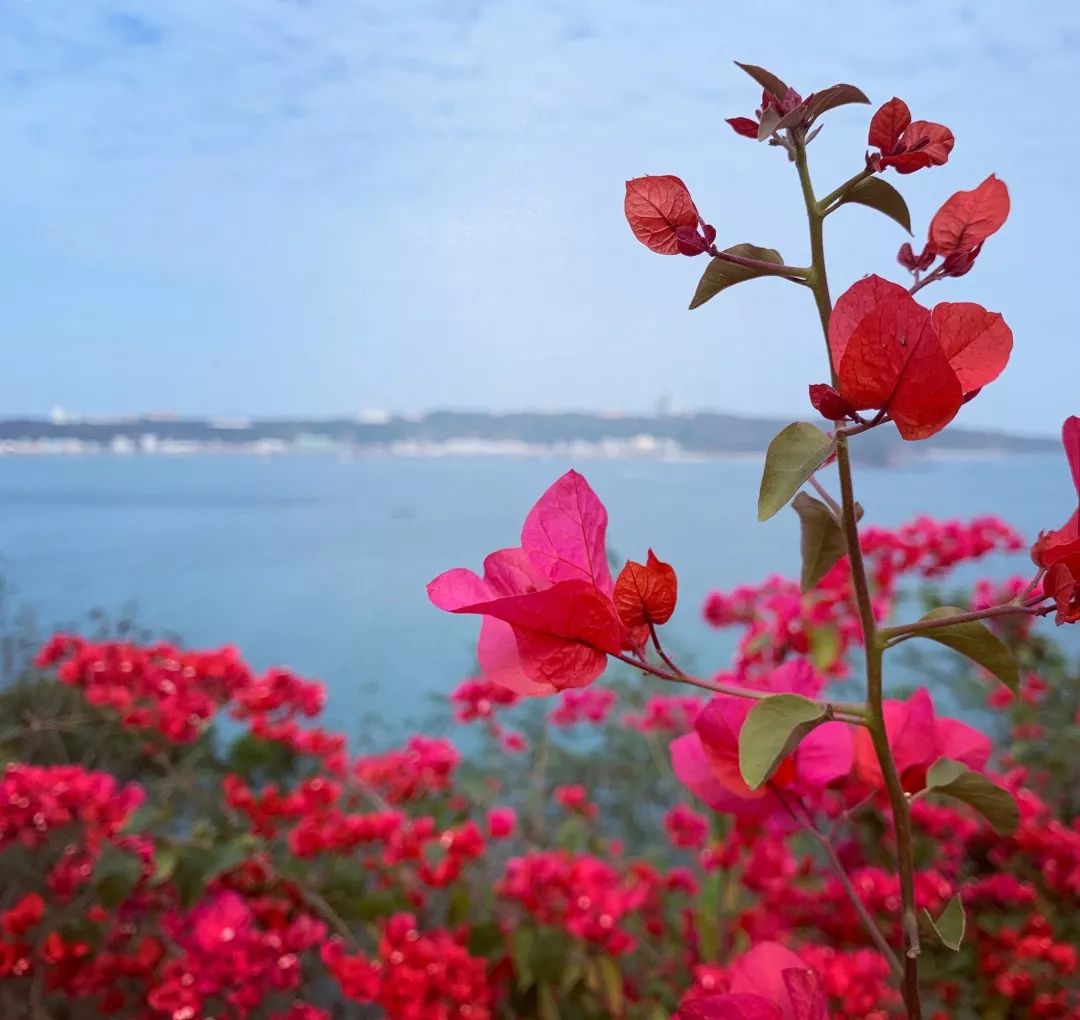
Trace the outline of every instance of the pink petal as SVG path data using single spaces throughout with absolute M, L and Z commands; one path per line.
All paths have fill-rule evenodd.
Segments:
M 494 594 L 487 583 L 472 571 L 465 568 L 456 568 L 439 575 L 427 585 L 427 591 L 430 601 L 439 608 L 451 612 L 462 611 L 463 607 L 489 600 Z
M 850 774 L 854 765 L 854 740 L 850 729 L 847 724 L 839 722 L 828 722 L 814 729 L 800 742 L 795 753 L 796 772 L 800 785 L 809 790 L 819 789 L 836 780 Z
M 496 550 L 484 559 L 484 578 L 493 594 L 502 596 L 522 594 L 541 588 L 550 586 L 548 582 L 534 569 L 525 550 L 519 547 Z
M 784 971 L 792 969 L 805 970 L 805 964 L 796 954 L 779 943 L 766 941 L 760 943 L 737 959 L 731 967 L 731 982 L 730 989 L 732 993 L 746 993 L 759 995 L 778 1005 L 785 1020 L 797 1020 L 784 977 Z
M 619 653 L 625 638 L 625 629 L 618 618 L 613 603 L 588 582 L 575 580 L 560 582 L 544 590 L 497 598 L 490 597 L 475 603 L 456 606 L 449 611 L 491 616 L 504 621 L 518 630 L 528 630 L 585 645 L 599 651 Z
M 699 715 L 695 723 L 695 730 L 700 738 L 715 780 L 725 787 L 729 792 L 744 800 L 758 799 L 766 795 L 767 789 L 751 790 L 743 780 L 739 764 L 738 740 L 741 728 L 752 705 L 751 700 L 724 695 L 719 695 L 710 699 Z
M 582 475 L 572 469 L 554 483 L 540 498 L 526 518 L 521 535 L 521 544 L 536 569 L 552 582 L 575 579 L 589 581 L 610 596 L 613 586 L 605 546 L 607 511 Z
M 735 994 L 726 994 L 695 999 L 682 1003 L 672 1020 L 783 1020 L 780 1008 L 757 995 Z
M 992 748 L 990 738 L 967 724 L 956 720 L 944 718 L 936 721 L 940 755 L 959 761 L 973 769 L 980 770 L 984 768 L 990 756 Z
M 886 702 L 884 709 L 886 729 L 898 771 L 902 774 L 909 769 L 928 765 L 941 755 L 937 732 L 937 722 L 931 697 L 925 688 L 917 688 L 906 702 Z
M 828 1005 L 821 979 L 817 972 L 811 969 L 799 968 L 784 969 L 782 974 L 793 1009 L 794 1020 L 829 1020 Z
M 697 797 L 707 805 L 717 811 L 725 811 L 730 803 L 730 793 L 714 776 L 700 738 L 695 731 L 674 739 L 669 746 L 672 768 L 679 781 Z
M 518 648 L 518 644 L 511 626 L 492 617 L 485 617 L 482 622 L 477 652 L 481 668 L 486 679 L 524 696 L 534 696 L 555 693 L 551 685 L 534 680 L 525 671 Z
M 796 693 L 808 697 L 817 697 L 823 686 L 823 682 L 806 659 L 790 659 L 772 671 L 762 685 L 763 689 L 779 693 Z

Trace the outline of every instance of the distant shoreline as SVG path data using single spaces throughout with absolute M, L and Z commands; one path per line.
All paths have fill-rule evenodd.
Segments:
M 0 443 L 0 460 L 57 459 L 102 459 L 113 460 L 158 459 L 172 460 L 202 457 L 237 457 L 269 460 L 287 458 L 328 458 L 344 461 L 375 459 L 420 460 L 490 459 L 515 460 L 563 459 L 669 463 L 742 462 L 762 463 L 766 449 L 739 451 L 697 451 L 672 448 L 645 450 L 614 444 L 566 443 L 547 446 L 513 443 L 503 444 L 463 440 L 436 444 L 409 443 L 355 447 L 330 445 L 317 448 L 304 448 L 266 444 L 230 444 L 164 445 L 152 450 L 118 450 L 104 445 L 28 444 Z M 905 457 L 873 457 L 868 466 L 918 463 L 922 464 L 989 461 L 1044 454 L 1050 450 L 1008 450 L 1001 447 L 963 450 L 930 450 Z
M 368 411 L 352 418 L 310 419 L 185 418 L 155 415 L 84 419 L 58 410 L 50 419 L 0 419 L 0 457 L 19 457 L 240 455 L 270 457 L 298 454 L 326 454 L 347 458 L 375 456 L 406 458 L 478 457 L 690 461 L 721 460 L 761 460 L 771 440 L 791 419 L 750 418 L 710 412 L 648 416 L 568 413 L 556 414 L 435 411 L 421 416 L 399 416 Z M 904 464 L 926 459 L 949 460 L 1054 451 L 1060 447 L 1056 439 L 1018 436 L 953 427 L 922 443 L 905 443 L 891 425 L 863 433 L 857 440 L 858 455 L 865 463 Z M 832 423 L 821 421 L 821 428 L 832 429 Z

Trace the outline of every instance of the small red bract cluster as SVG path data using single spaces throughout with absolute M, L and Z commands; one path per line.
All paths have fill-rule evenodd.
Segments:
M 884 170 L 892 166 L 899 174 L 908 174 L 921 169 L 945 164 L 955 143 L 953 133 L 942 125 L 926 121 L 912 121 L 909 108 L 903 100 L 894 97 L 875 113 L 869 127 L 868 144 L 880 151 L 870 159 L 874 170 Z
M 321 948 L 320 957 L 330 974 L 334 975 L 348 1000 L 381 1005 L 388 1020 L 488 1020 L 491 1016 L 492 994 L 487 975 L 486 962 L 470 955 L 459 937 L 444 931 L 427 934 L 419 931 L 416 918 L 409 913 L 391 916 L 385 925 L 376 956 L 371 959 L 364 953 L 349 954 L 341 939 L 334 938 Z
M 811 655 L 817 671 L 827 678 L 844 678 L 850 671 L 850 649 L 861 646 L 862 635 L 846 559 L 841 559 L 812 591 L 804 593 L 797 582 L 771 576 L 760 584 L 740 586 L 727 593 L 713 593 L 707 598 L 703 609 L 705 621 L 716 628 L 742 628 L 730 676 L 745 681 L 772 670 L 793 655 Z M 896 530 L 868 527 L 861 531 L 860 542 L 872 584 L 875 614 L 880 621 L 888 618 L 896 602 L 898 586 L 907 577 L 930 579 L 941 577 L 963 562 L 977 561 L 993 553 L 1016 552 L 1025 547 L 1019 534 L 999 519 L 988 515 L 965 523 L 957 521 L 940 522 L 924 516 Z

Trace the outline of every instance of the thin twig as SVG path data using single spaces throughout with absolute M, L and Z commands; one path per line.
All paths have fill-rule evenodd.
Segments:
M 801 829 L 813 838 L 823 850 L 846 893 L 853 905 L 876 948 L 887 961 L 895 974 L 900 975 L 903 969 L 899 959 L 859 895 L 829 838 L 818 829 L 807 813 L 796 811 L 781 790 L 771 787 L 773 793 L 787 812 Z

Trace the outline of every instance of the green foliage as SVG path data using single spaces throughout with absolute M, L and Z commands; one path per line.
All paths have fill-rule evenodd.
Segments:
M 826 709 L 810 699 L 794 694 L 780 694 L 757 701 L 752 707 L 744 722 L 739 735 L 739 764 L 743 779 L 751 789 L 756 789 L 770 778 L 785 758 L 793 751 L 804 737 L 826 719 Z
M 1000 680 L 1016 695 L 1019 688 L 1019 665 L 1015 655 L 982 621 L 969 621 L 924 632 L 916 635 L 939 643 L 953 649 L 989 671 Z M 926 621 L 962 614 L 964 610 L 944 605 L 929 612 L 922 619 Z
M 923 911 L 924 917 L 933 931 L 944 945 L 955 952 L 960 950 L 966 928 L 966 916 L 960 896 L 956 894 L 947 904 L 936 921 L 928 911 Z
M 690 310 L 696 309 L 724 290 L 736 284 L 771 274 L 764 269 L 741 265 L 718 257 L 712 257 L 708 263 L 689 306 Z M 774 249 L 764 248 L 746 243 L 742 243 L 723 250 L 727 254 L 783 266 L 783 259 L 779 252 Z
M 846 192 L 838 202 L 837 206 L 850 203 L 860 204 L 880 212 L 892 219 L 905 229 L 909 235 L 912 233 L 910 212 L 902 195 L 890 184 L 880 177 L 874 176 L 863 180 Z
M 927 792 L 939 793 L 967 803 L 985 817 L 998 834 L 1010 835 L 1019 824 L 1019 809 L 1011 793 L 997 785 L 983 775 L 952 759 L 940 758 L 932 765 L 927 774 Z
M 800 520 L 801 540 L 801 588 L 804 593 L 812 590 L 825 575 L 847 552 L 846 542 L 841 527 L 834 514 L 825 503 L 800 491 L 791 503 Z
M 805 482 L 824 462 L 833 448 L 833 439 L 814 425 L 804 422 L 796 422 L 787 426 L 776 435 L 768 447 L 758 498 L 758 520 L 764 521 L 772 517 L 791 500 Z

